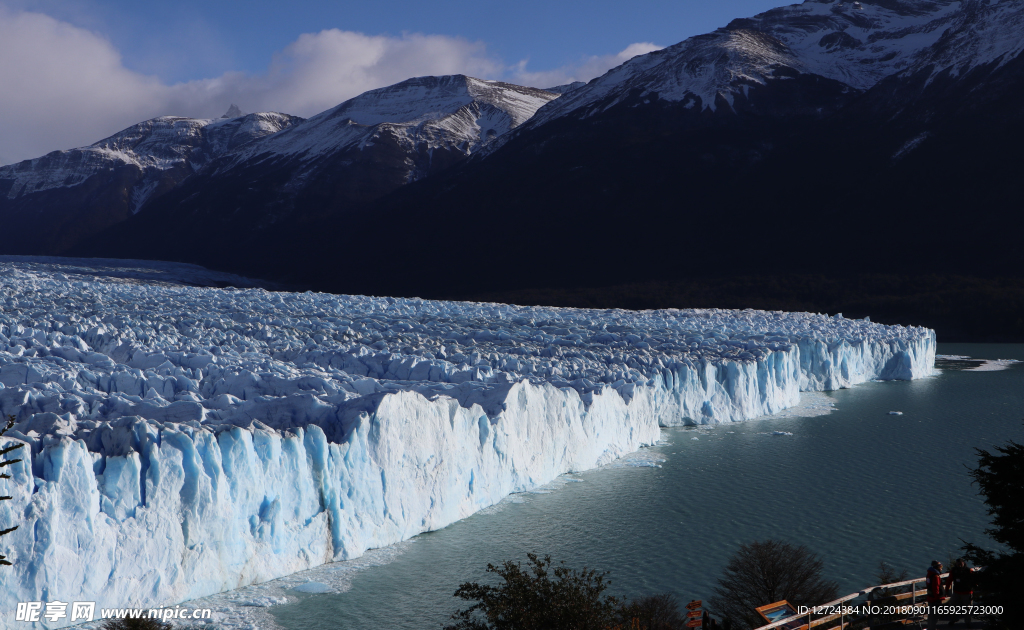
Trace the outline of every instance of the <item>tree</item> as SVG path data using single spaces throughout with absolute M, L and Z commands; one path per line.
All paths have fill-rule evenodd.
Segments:
M 881 612 L 872 614 L 870 622 L 873 627 L 875 624 L 883 626 L 890 623 L 896 623 L 905 616 L 890 612 L 889 605 L 897 603 L 896 596 L 911 591 L 913 587 L 902 586 L 887 588 L 877 588 L 872 591 L 869 597 L 874 604 L 880 606 Z M 874 582 L 880 585 L 892 584 L 907 581 L 909 574 L 908 570 L 904 569 L 898 571 L 885 561 L 880 561 Z
M 679 609 L 678 601 L 672 596 L 667 594 L 638 598 L 623 606 L 620 616 L 621 622 L 619 627 L 625 630 L 684 630 L 686 626 L 686 620 Z
M 905 569 L 898 571 L 893 567 L 884 561 L 880 561 L 878 567 L 878 572 L 875 579 L 879 585 L 883 585 L 905 581 L 908 579 L 909 572 Z
M 453 624 L 446 626 L 446 630 L 603 630 L 614 624 L 618 619 L 622 604 L 618 598 L 601 594 L 608 588 L 607 574 L 585 569 L 579 571 L 565 567 L 563 563 L 554 567 L 549 555 L 542 559 L 533 553 L 527 554 L 529 561 L 525 570 L 519 562 L 506 561 L 499 568 L 488 563 L 487 572 L 496 574 L 503 581 L 499 586 L 483 585 L 473 582 L 463 583 L 454 594 L 457 598 L 476 603 L 452 615 Z
M 979 603 L 1003 607 L 1003 614 L 993 620 L 992 625 L 998 628 L 1024 628 L 1024 608 L 1015 604 L 1024 590 L 1024 446 L 1011 440 L 1006 446 L 994 448 L 995 452 L 978 449 L 979 466 L 970 472 L 985 499 L 989 514 L 993 517 L 992 526 L 985 533 L 1008 548 L 1008 552 L 995 552 L 967 542 L 964 547 L 967 559 L 984 569 L 977 574 Z
M 0 450 L 0 458 L 4 457 L 15 450 L 22 448 L 25 445 L 20 443 Z M 1 438 L 6 432 L 12 428 L 15 422 L 15 418 L 12 414 L 8 419 L 6 426 L 0 432 Z M 13 460 L 0 460 L 0 469 L 22 461 L 21 459 Z M 0 530 L 0 537 L 9 534 L 19 528 L 15 526 L 8 529 Z M 11 566 L 11 562 L 7 561 L 5 556 L 0 553 L 0 566 Z M 8 473 L 0 474 L 0 479 L 12 479 Z M 12 496 L 0 496 L 0 501 L 11 500 Z
M 822 576 L 822 561 L 804 546 L 795 547 L 787 543 L 771 539 L 742 545 L 729 561 L 709 601 L 711 611 L 724 619 L 730 619 L 740 628 L 753 628 L 766 624 L 756 611 L 757 607 L 785 599 L 795 607 L 819 605 L 836 599 L 838 587 L 837 582 L 825 580 Z

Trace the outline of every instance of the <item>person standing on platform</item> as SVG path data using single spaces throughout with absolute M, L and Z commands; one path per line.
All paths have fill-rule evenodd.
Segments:
M 943 598 L 943 586 L 941 577 L 943 566 L 939 561 L 933 560 L 926 574 L 927 604 L 928 608 L 927 623 L 927 630 L 938 630 L 938 615 L 935 609 L 942 604 Z
M 959 558 L 955 562 L 946 580 L 947 589 L 952 590 L 952 596 L 949 605 L 956 607 L 966 607 L 966 613 L 961 615 L 954 612 L 948 625 L 952 626 L 961 616 L 965 616 L 968 628 L 972 627 L 970 609 L 973 603 L 973 593 L 975 578 L 972 569 L 966 566 L 964 558 Z

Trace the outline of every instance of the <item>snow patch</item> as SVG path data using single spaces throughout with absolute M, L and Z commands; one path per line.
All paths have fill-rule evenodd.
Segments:
M 907 141 L 893 154 L 892 158 L 894 161 L 900 159 L 915 149 L 932 134 L 924 132 Z

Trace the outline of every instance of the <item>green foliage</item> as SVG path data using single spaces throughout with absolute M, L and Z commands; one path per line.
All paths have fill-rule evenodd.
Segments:
M 663 594 L 636 599 L 623 606 L 620 615 L 620 625 L 615 629 L 628 630 L 685 630 L 686 619 L 680 611 L 678 602 L 672 595 Z
M 993 539 L 1009 548 L 1010 552 L 1002 553 L 987 550 L 970 543 L 964 546 L 967 559 L 984 568 L 978 575 L 978 601 L 990 606 L 1004 606 L 1004 615 L 992 621 L 992 628 L 1024 628 L 1024 607 L 1016 605 L 1024 586 L 1024 480 L 1024 445 L 1011 441 L 1006 446 L 996 447 L 992 453 L 978 448 L 979 466 L 970 472 L 985 499 L 993 526 L 986 531 Z
M 912 586 L 900 586 L 902 587 L 877 588 L 872 591 L 869 597 L 874 604 L 880 606 L 883 613 L 871 615 L 870 624 L 883 626 L 890 623 L 896 623 L 906 616 L 894 614 L 890 614 L 888 606 L 898 603 L 896 596 L 900 594 L 912 591 Z M 909 572 L 905 569 L 897 571 L 894 567 L 880 560 L 874 582 L 879 585 L 898 583 L 908 580 Z
M 550 556 L 540 558 L 531 552 L 526 569 L 518 562 L 506 561 L 499 567 L 489 564 L 486 572 L 496 574 L 503 582 L 497 586 L 483 585 L 473 582 L 463 583 L 455 593 L 456 597 L 475 604 L 452 615 L 453 624 L 446 626 L 446 630 L 603 630 L 615 624 L 620 617 L 622 602 L 617 598 L 603 594 L 608 587 L 607 574 L 585 569 L 579 571 L 565 567 L 563 563 L 553 567 Z
M 16 444 L 16 445 L 0 450 L 0 459 L 10 453 L 23 447 L 25 444 Z M 0 432 L 1 438 L 6 432 L 12 428 L 15 422 L 15 418 L 12 414 L 8 419 L 6 426 Z M 22 461 L 19 458 L 15 460 L 0 460 L 0 469 Z M 0 554 L 0 566 L 11 566 L 10 562 L 6 560 L 6 556 Z M 18 529 L 16 526 L 8 529 L 0 530 L 0 536 L 6 535 Z M 0 479 L 12 479 L 8 473 L 0 474 Z M 0 496 L 0 501 L 11 500 L 11 496 Z
M 988 513 L 993 516 L 992 527 L 986 531 L 992 538 L 1017 552 L 1024 552 L 1024 480 L 1024 445 L 1010 441 L 1008 445 L 994 448 L 999 454 L 994 454 L 984 450 L 976 449 L 979 456 L 979 467 L 970 473 L 986 498 L 985 502 L 989 507 Z
M 729 561 L 709 603 L 709 609 L 715 614 L 725 619 L 730 619 L 740 628 L 755 628 L 765 623 L 754 608 L 786 599 L 794 607 L 817 605 L 834 600 L 837 596 L 838 584 L 822 577 L 822 560 L 803 546 L 795 547 L 787 543 L 770 539 L 742 545 Z
M 884 561 L 880 561 L 878 568 L 878 572 L 875 579 L 879 585 L 891 584 L 906 581 L 908 578 L 909 572 L 905 569 L 898 571 L 893 567 Z

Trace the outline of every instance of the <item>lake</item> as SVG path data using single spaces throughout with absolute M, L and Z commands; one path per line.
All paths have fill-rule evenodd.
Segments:
M 446 528 L 350 562 L 334 564 L 290 577 L 275 587 L 292 602 L 267 608 L 261 627 L 275 624 L 285 629 L 332 628 L 399 628 L 411 630 L 438 629 L 461 603 L 451 596 L 462 581 L 486 581 L 486 564 L 525 559 L 527 551 L 550 555 L 574 568 L 588 567 L 610 572 L 612 594 L 632 596 L 670 592 L 682 602 L 709 598 L 721 570 L 740 544 L 772 538 L 806 546 L 823 557 L 825 576 L 839 582 L 841 595 L 875 584 L 880 560 L 922 577 L 931 559 L 947 560 L 958 555 L 961 539 L 986 544 L 987 511 L 967 472 L 978 461 L 974 450 L 1024 439 L 1024 363 L 986 363 L 945 359 L 940 375 L 913 382 L 869 382 L 851 389 L 810 396 L 796 413 L 729 425 L 664 430 L 662 444 L 604 468 L 564 477 L 542 491 L 516 495 L 489 509 Z M 939 344 L 939 354 L 1024 361 L 1024 345 Z

